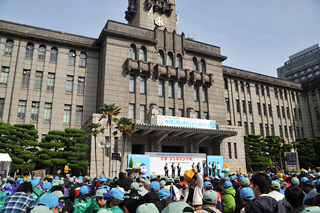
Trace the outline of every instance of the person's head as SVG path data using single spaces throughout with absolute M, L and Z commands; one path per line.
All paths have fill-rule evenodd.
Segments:
M 295 177 L 292 177 L 290 180 L 291 184 L 294 186 L 298 186 L 299 184 L 299 179 Z
M 253 190 L 255 197 L 257 197 L 261 195 L 261 194 L 265 194 L 269 193 L 271 186 L 271 181 L 269 177 L 265 174 L 263 173 L 258 173 L 254 175 L 253 174 L 252 180 L 253 186 Z
M 205 181 L 204 183 L 204 187 L 205 191 L 210 190 L 212 189 L 212 185 L 210 181 Z
M 130 170 L 127 175 L 128 177 L 132 178 L 133 176 L 133 174 Z
M 189 183 L 194 186 L 195 185 L 197 184 L 197 178 L 195 174 L 192 178 L 192 179 L 189 180 Z
M 109 195 L 111 196 L 110 200 L 111 202 L 109 204 L 109 208 L 111 208 L 115 206 L 118 206 L 124 199 L 124 194 L 121 190 L 117 188 L 113 188 L 110 192 Z M 104 195 L 107 194 L 109 193 L 104 193 Z
M 18 188 L 17 187 L 17 192 L 22 192 L 26 193 L 30 195 L 30 194 L 32 191 L 32 184 L 29 182 L 25 182 L 21 184 L 20 184 Z
M 132 183 L 131 184 L 131 190 L 135 190 L 135 191 L 139 190 L 139 186 L 140 188 L 139 183 L 135 182 L 134 182 Z
M 215 189 L 217 192 L 221 192 L 224 191 L 224 186 L 222 182 L 219 182 L 219 184 L 218 182 L 215 188 Z
M 291 206 L 292 208 L 296 208 L 303 205 L 304 195 L 303 191 L 298 187 L 290 187 L 286 189 L 285 193 L 285 197 L 287 201 Z
M 218 195 L 215 191 L 211 190 L 207 191 L 206 191 L 203 196 L 203 204 L 206 205 L 213 205 L 215 206 L 218 200 Z
M 174 163 L 171 164 L 174 165 Z
M 250 186 L 250 182 L 249 178 L 245 177 L 241 178 L 241 181 L 240 182 L 243 187 L 249 187 Z
M 160 190 L 161 185 L 156 181 L 152 181 L 154 182 L 151 182 L 150 187 L 150 191 L 153 192 L 154 192 L 158 193 Z
M 159 213 L 159 211 L 155 204 L 153 203 L 147 203 L 139 205 L 136 211 L 136 213 Z
M 161 200 L 166 200 L 169 196 L 170 198 L 171 194 L 169 190 L 167 189 L 161 189 L 158 193 L 158 198 Z
M 48 207 L 55 213 L 57 213 L 59 208 L 58 205 L 59 207 L 59 198 L 58 196 L 54 194 L 47 193 L 43 195 L 39 198 L 38 203 L 38 205 L 43 205 Z
M 245 205 L 254 199 L 254 194 L 253 190 L 249 187 L 245 187 L 240 190 L 240 195 L 243 205 Z
M 274 191 L 278 191 L 279 192 L 281 188 L 280 183 L 277 181 L 272 181 L 271 184 L 271 190 Z
M 65 198 L 66 200 L 69 196 L 70 195 L 65 195 L 59 190 L 52 192 L 52 194 L 57 195 L 59 199 L 59 203 L 58 210 L 60 212 L 62 212 L 62 210 L 65 205 Z
M 110 194 L 106 192 L 105 192 L 101 194 L 103 195 L 96 198 L 96 202 L 100 208 L 104 207 L 107 203 L 108 199 L 111 198 Z

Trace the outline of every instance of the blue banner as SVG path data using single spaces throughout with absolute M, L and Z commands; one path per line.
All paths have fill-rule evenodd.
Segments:
M 133 166 L 133 168 L 140 168 L 141 170 L 142 175 L 147 176 L 145 177 L 149 176 L 150 178 L 150 155 L 143 155 L 133 154 L 129 154 L 128 157 L 128 167 L 130 167 L 130 162 L 132 158 Z
M 217 170 L 216 168 L 213 172 L 213 169 L 210 173 L 210 169 L 208 173 L 209 176 L 213 176 L 213 177 L 218 175 L 222 176 L 225 174 L 221 173 L 223 166 L 224 162 L 223 164 L 223 156 L 219 156 L 209 155 L 207 157 L 207 162 L 208 168 L 213 165 L 214 165 L 215 169 L 217 165 L 219 162 L 220 168 L 219 175 Z

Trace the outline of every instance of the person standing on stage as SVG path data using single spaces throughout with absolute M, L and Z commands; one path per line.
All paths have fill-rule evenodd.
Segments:
M 220 176 L 220 172 L 221 166 L 218 161 L 216 167 L 217 171 L 217 175 Z
M 198 173 L 201 173 L 201 166 L 199 161 L 196 167 Z
M 180 177 L 181 171 L 181 167 L 179 162 L 177 166 L 178 173 L 178 177 Z
M 215 174 L 216 166 L 214 162 L 212 162 L 212 174 L 214 178 L 215 176 Z
M 167 178 L 168 176 L 168 169 L 167 162 L 164 167 L 165 175 Z
M 209 162 L 208 166 L 209 174 L 209 178 L 212 174 L 212 167 L 211 162 Z
M 208 166 L 206 160 L 203 164 L 203 171 L 204 175 L 207 174 L 208 174 Z
M 176 167 L 173 162 L 171 166 L 172 170 L 172 178 L 176 177 L 175 176 L 175 173 Z
M 196 166 L 193 164 L 195 164 L 193 161 L 192 168 L 192 169 Z

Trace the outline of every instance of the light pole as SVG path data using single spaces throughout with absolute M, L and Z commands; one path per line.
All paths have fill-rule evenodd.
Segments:
M 106 145 L 106 143 L 102 141 L 100 142 L 99 143 L 99 147 L 102 148 L 103 156 L 103 167 L 102 171 L 103 175 L 105 175 L 104 172 L 104 162 L 105 150 L 104 152 Z
M 111 137 L 110 135 L 109 140 L 106 144 L 106 146 L 109 150 L 108 149 L 109 153 L 109 178 L 111 175 Z

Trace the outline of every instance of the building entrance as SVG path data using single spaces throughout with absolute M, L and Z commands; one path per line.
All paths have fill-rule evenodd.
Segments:
M 184 151 L 184 147 L 182 146 L 162 146 L 162 152 L 177 153 L 183 153 Z

